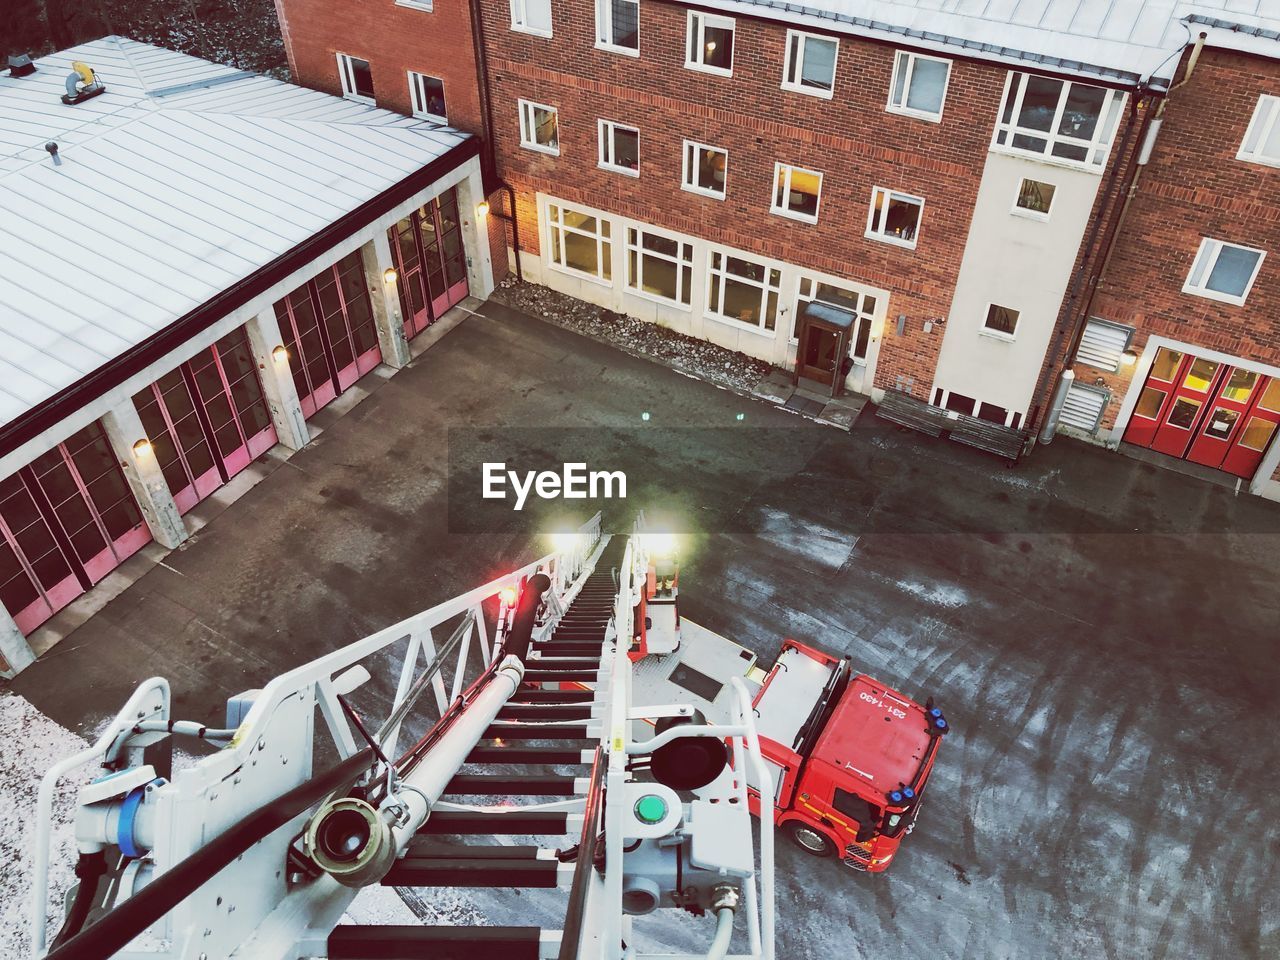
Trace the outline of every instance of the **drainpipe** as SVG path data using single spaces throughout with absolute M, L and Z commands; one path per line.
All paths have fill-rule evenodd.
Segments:
M 495 182 L 507 193 L 510 207 L 510 215 L 494 212 L 494 216 L 511 224 L 516 273 L 519 281 L 524 282 L 520 258 L 520 244 L 515 192 L 511 184 L 498 176 L 495 148 L 495 128 L 493 119 L 491 86 L 484 39 L 483 15 L 479 0 L 469 0 L 473 40 L 473 52 L 479 77 L 479 88 L 481 103 L 484 145 L 483 172 L 485 181 Z
M 1046 416 L 1039 442 L 1046 445 L 1052 442 L 1068 394 L 1074 382 L 1075 376 L 1074 371 L 1068 368 L 1062 372 L 1059 382 Z

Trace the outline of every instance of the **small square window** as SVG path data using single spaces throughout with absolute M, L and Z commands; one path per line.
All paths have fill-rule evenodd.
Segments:
M 413 116 L 443 124 L 448 124 L 445 101 L 443 80 L 411 71 L 408 74 Z
M 983 326 L 983 333 L 1007 339 L 1014 339 L 1020 315 L 1019 311 L 995 304 L 989 304 Z
M 1204 238 L 1182 291 L 1207 298 L 1238 305 L 1243 305 L 1256 278 L 1265 255 L 1264 251 L 1236 245 L 1209 238 Z
M 866 235 L 871 238 L 915 249 L 925 199 L 890 190 L 886 188 L 876 187 L 873 194 Z
M 638 55 L 639 5 L 638 0 L 596 0 L 597 47 L 634 56 Z
M 1238 159 L 1274 166 L 1280 166 L 1280 97 L 1269 95 L 1261 95 L 1259 99 L 1238 154 Z
M 519 99 L 521 145 L 525 148 L 555 155 L 559 155 L 558 130 L 558 113 L 556 108 Z
M 1056 189 L 1054 184 L 1029 178 L 1022 178 L 1014 205 L 1014 212 L 1020 215 L 1041 219 L 1048 219 Z
M 787 50 L 782 88 L 825 98 L 833 97 L 838 44 L 836 39 L 790 30 L 787 35 Z
M 638 129 L 619 124 L 612 121 L 599 120 L 599 167 L 632 176 L 639 176 L 639 133 Z
M 550 38 L 553 34 L 552 25 L 551 0 L 510 0 L 512 24 L 512 30 Z
M 726 188 L 728 153 L 722 149 L 685 140 L 684 144 L 682 189 L 718 199 L 724 199 Z
M 812 223 L 817 223 L 822 181 L 822 173 L 778 163 L 775 166 L 775 186 L 771 212 L 794 219 Z
M 370 63 L 366 60 L 340 53 L 337 58 L 343 94 L 346 98 L 375 104 L 375 96 Z
M 941 121 L 952 61 L 903 51 L 898 51 L 895 57 L 894 69 L 887 110 L 936 122 Z
M 690 11 L 688 15 L 686 66 L 691 69 L 728 76 L 732 74 L 735 21 L 730 18 Z

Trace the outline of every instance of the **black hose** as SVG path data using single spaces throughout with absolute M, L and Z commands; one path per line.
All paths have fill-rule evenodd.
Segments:
M 107 871 L 105 851 L 98 851 L 93 853 L 81 853 L 74 870 L 79 883 L 73 904 L 62 927 L 50 946 L 57 948 L 77 934 L 83 926 L 94 904 L 101 878 Z
M 505 652 L 517 656 L 523 663 L 526 659 L 536 615 L 544 594 L 552 583 L 547 575 L 539 573 L 529 578 L 521 591 L 511 628 L 503 646 Z
M 373 750 L 365 750 L 350 757 L 327 772 L 306 782 L 254 811 L 222 834 L 173 867 L 126 901 L 49 953 L 45 960 L 105 960 L 124 947 L 249 848 L 337 789 L 349 786 L 359 775 L 372 766 L 374 755 Z

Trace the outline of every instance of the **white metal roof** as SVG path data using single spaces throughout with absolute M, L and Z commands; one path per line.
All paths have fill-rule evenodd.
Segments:
M 41 59 L 36 73 L 19 79 L 0 73 L 0 424 L 11 421 L 248 276 L 465 141 L 467 134 L 127 39 L 111 36 Z M 64 81 L 75 59 L 94 67 L 107 92 L 75 106 L 63 105 Z M 44 147 L 56 140 L 63 163 L 57 167 Z
M 1270 33 L 1280 32 L 1280 0 L 699 0 L 705 4 L 730 11 L 884 39 L 955 54 L 962 51 L 981 58 L 1033 66 L 1038 62 L 1055 71 L 1127 79 L 1168 78 L 1177 63 L 1177 53 L 1204 25 L 1183 24 L 1186 17 L 1199 16 Z M 1209 42 L 1280 58 L 1276 36 L 1252 37 L 1222 27 L 1212 31 Z

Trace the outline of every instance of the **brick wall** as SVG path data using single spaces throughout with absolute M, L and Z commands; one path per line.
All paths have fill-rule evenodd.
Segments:
M 336 54 L 342 52 L 370 62 L 378 106 L 408 114 L 411 110 L 407 73 L 411 70 L 443 79 L 448 119 L 453 126 L 475 133 L 483 131 L 468 0 L 435 0 L 432 11 L 396 5 L 394 0 L 363 0 L 339 3 L 332 0 L 275 0 L 294 81 L 341 96 Z
M 1280 169 L 1235 159 L 1261 93 L 1280 94 L 1280 63 L 1229 51 L 1205 49 L 1189 83 L 1171 94 L 1158 141 L 1117 240 L 1114 254 L 1092 305 L 1091 314 L 1137 327 L 1133 348 L 1141 352 L 1151 334 L 1160 335 L 1267 364 L 1280 365 L 1280 211 L 1275 202 L 1280 193 Z M 1245 306 L 1233 306 L 1181 292 L 1204 235 L 1269 251 Z M 1083 365 L 1076 369 L 1081 383 L 1102 376 L 1117 398 L 1106 411 L 1104 427 L 1112 427 L 1130 380 L 1130 371 L 1108 376 Z
M 920 320 L 947 315 L 1005 78 L 1005 68 L 960 60 L 954 61 L 942 123 L 937 124 L 885 112 L 895 48 L 847 37 L 841 37 L 834 99 L 828 100 L 780 89 L 785 58 L 786 26 L 738 17 L 731 79 L 684 69 L 686 8 L 657 0 L 641 3 L 639 59 L 594 48 L 594 7 L 590 0 L 556 0 L 553 40 L 512 32 L 507 0 L 483 0 L 499 170 L 518 189 L 522 248 L 537 251 L 536 190 L 662 227 L 888 289 L 893 293 L 877 370 L 878 386 L 892 386 L 898 374 L 931 383 L 941 337 L 922 333 Z M 910 250 L 864 238 L 872 187 L 882 186 L 919 194 L 927 199 L 916 250 Z M 775 161 L 808 167 L 824 173 L 819 224 L 810 226 L 769 213 Z M 702 197 L 680 190 L 682 140 L 687 138 L 729 150 L 726 200 Z M 597 168 L 597 119 L 617 120 L 641 129 L 639 179 Z M 559 109 L 560 157 L 520 149 L 517 103 L 522 96 Z M 896 337 L 894 319 L 900 313 L 912 319 L 907 336 Z

